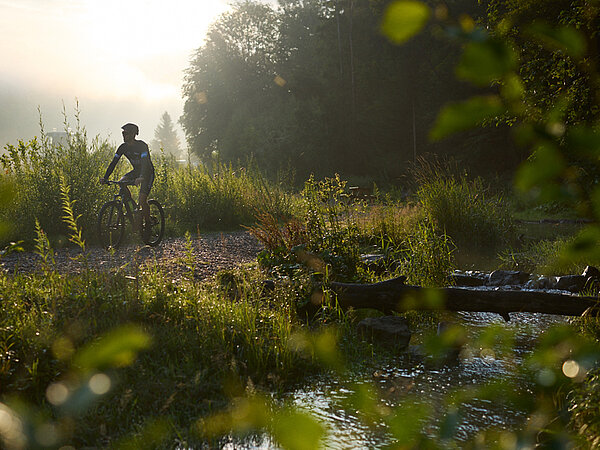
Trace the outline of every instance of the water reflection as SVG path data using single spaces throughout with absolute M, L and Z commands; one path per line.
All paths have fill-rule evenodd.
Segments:
M 527 394 L 533 381 L 526 379 L 515 370 L 534 347 L 539 335 L 553 325 L 566 322 L 565 317 L 540 314 L 522 313 L 511 314 L 511 320 L 508 324 L 496 313 L 453 313 L 449 319 L 465 327 L 468 342 L 459 359 L 440 364 L 432 363 L 419 349 L 418 345 L 405 354 L 391 359 L 381 367 L 372 367 L 351 373 L 343 380 L 333 377 L 321 377 L 310 380 L 305 387 L 289 393 L 286 397 L 297 407 L 309 412 L 327 427 L 327 436 L 322 448 L 333 449 L 362 449 L 381 448 L 395 443 L 386 425 L 378 422 L 367 425 L 362 421 L 360 412 L 348 408 L 349 401 L 356 393 L 356 386 L 366 383 L 374 387 L 383 406 L 389 408 L 402 408 L 402 402 L 408 398 L 416 399 L 433 407 L 434 414 L 424 426 L 425 432 L 432 437 L 439 436 L 442 412 L 447 406 L 446 397 L 458 390 L 464 390 L 501 380 Z M 515 430 L 524 426 L 527 420 L 525 414 L 512 404 L 475 397 L 461 404 L 455 439 L 466 441 L 474 438 L 480 432 L 487 429 L 506 430 Z M 514 347 L 509 351 L 484 351 L 475 345 L 481 333 L 491 326 L 507 331 L 514 337 Z M 235 439 L 223 442 L 220 448 L 233 449 L 277 449 L 277 445 L 265 434 L 241 442 Z M 415 330 L 416 337 L 429 330 Z
M 550 326 L 566 321 L 564 317 L 539 314 L 511 313 L 511 321 L 507 324 L 498 314 L 486 313 L 456 313 L 453 318 L 467 329 L 468 342 L 476 342 L 482 330 L 493 324 L 514 332 L 515 344 L 514 350 L 507 354 L 482 353 L 481 349 L 471 347 L 461 354 L 461 360 L 434 367 L 416 351 L 389 362 L 386 366 L 356 374 L 343 381 L 323 378 L 314 380 L 310 388 L 298 390 L 289 394 L 297 406 L 309 411 L 328 426 L 329 438 L 324 444 L 324 448 L 376 448 L 394 443 L 383 424 L 375 427 L 369 427 L 361 423 L 357 414 L 345 411 L 341 406 L 354 393 L 353 388 L 357 383 L 370 382 L 378 388 L 382 401 L 391 408 L 397 407 L 408 395 L 434 406 L 434 410 L 441 410 L 446 396 L 458 389 L 479 386 L 486 383 L 501 380 L 512 383 L 527 393 L 531 380 L 524 379 L 513 370 L 532 349 L 539 335 Z M 487 429 L 510 430 L 522 427 L 527 419 L 521 411 L 506 404 L 475 398 L 461 405 L 460 421 L 456 438 L 462 442 L 474 438 L 478 432 Z M 433 436 L 438 434 L 439 420 L 434 417 L 426 430 Z

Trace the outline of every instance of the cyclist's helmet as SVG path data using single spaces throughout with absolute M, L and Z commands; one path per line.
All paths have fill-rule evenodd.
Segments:
M 125 131 L 130 132 L 134 134 L 134 136 L 137 136 L 139 132 L 139 130 L 138 126 L 132 123 L 128 123 L 120 127 Z

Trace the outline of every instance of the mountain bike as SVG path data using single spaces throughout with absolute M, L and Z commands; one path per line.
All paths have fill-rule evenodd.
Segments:
M 150 208 L 150 220 L 144 220 L 141 213 L 127 186 L 135 184 L 130 181 L 114 181 L 110 180 L 105 183 L 119 186 L 119 192 L 115 194 L 113 200 L 107 202 L 101 207 L 97 221 L 97 233 L 101 244 L 105 249 L 118 248 L 123 239 L 127 220 L 131 223 L 133 231 L 139 231 L 143 242 L 151 246 L 157 246 L 163 238 L 165 226 L 165 218 L 163 208 L 157 200 L 147 200 Z

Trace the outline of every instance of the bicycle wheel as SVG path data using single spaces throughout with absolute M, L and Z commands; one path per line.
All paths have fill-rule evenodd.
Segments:
M 144 243 L 151 246 L 155 246 L 159 244 L 163 238 L 165 226 L 165 219 L 163 210 L 160 204 L 157 200 L 149 200 L 148 202 L 150 209 L 150 220 L 148 221 L 144 220 L 141 230 L 141 236 Z
M 121 203 L 117 201 L 109 201 L 103 205 L 98 216 L 97 227 L 97 232 L 100 243 L 105 249 L 116 248 L 121 244 L 125 228 L 124 217 Z

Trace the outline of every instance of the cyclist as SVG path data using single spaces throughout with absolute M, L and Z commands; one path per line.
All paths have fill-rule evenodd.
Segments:
M 125 155 L 133 167 L 133 169 L 122 177 L 120 181 L 134 182 L 136 185 L 140 185 L 139 198 L 138 204 L 141 209 L 144 220 L 147 224 L 150 219 L 150 210 L 147 200 L 154 181 L 154 167 L 151 161 L 150 156 L 149 147 L 144 141 L 135 139 L 139 132 L 138 126 L 132 123 L 127 123 L 121 127 L 123 139 L 124 143 L 119 146 L 105 173 L 104 177 L 100 179 L 101 183 L 105 184 L 112 173 L 121 156 Z M 126 188 L 130 195 L 128 188 Z

